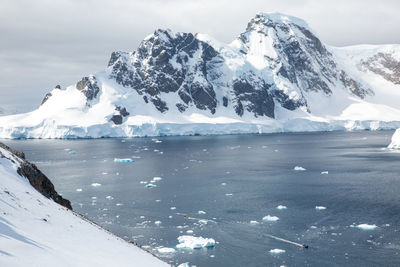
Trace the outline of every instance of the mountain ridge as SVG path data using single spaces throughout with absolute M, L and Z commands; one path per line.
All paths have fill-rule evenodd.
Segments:
M 287 131 L 286 124 L 300 120 L 306 122 L 307 127 L 300 126 L 294 131 L 334 129 L 359 129 L 350 125 L 361 125 L 367 129 L 396 127 L 400 113 L 400 46 L 392 45 L 337 48 L 326 45 L 312 31 L 306 22 L 297 18 L 278 13 L 259 13 L 249 21 L 245 31 L 229 44 L 222 43 L 205 34 L 180 33 L 159 29 L 145 38 L 134 52 L 113 52 L 105 70 L 84 77 L 76 84 L 63 89 L 59 86 L 46 95 L 38 109 L 27 114 L 0 117 L 0 137 L 9 138 L 28 137 L 61 138 L 80 137 L 165 135 L 176 134 L 196 134 L 201 125 L 210 130 L 206 134 L 231 133 L 228 128 L 231 123 L 244 124 L 232 132 L 247 133 L 246 127 L 253 129 L 250 125 L 255 124 L 259 132 Z M 189 132 L 175 131 L 173 124 L 195 124 Z M 171 124 L 167 133 L 161 124 Z M 322 129 L 317 122 L 327 123 Z M 223 125 L 224 131 L 214 130 Z

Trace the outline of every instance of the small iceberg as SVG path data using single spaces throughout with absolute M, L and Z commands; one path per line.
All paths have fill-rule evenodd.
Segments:
M 279 254 L 287 252 L 286 251 L 282 249 L 280 249 L 274 248 L 276 249 L 272 249 L 268 252 L 270 253 L 273 254 Z
M 321 175 L 326 175 L 330 173 L 327 171 L 323 171 L 322 170 Z
M 190 267 L 189 262 L 184 262 L 186 263 L 182 263 L 177 266 L 178 267 Z
M 158 248 L 158 252 L 163 254 L 174 253 L 177 251 L 173 248 L 163 247 L 160 248 Z
M 295 166 L 294 169 L 294 171 L 305 171 L 307 170 L 303 167 L 299 166 Z
M 92 183 L 91 186 L 96 187 L 98 187 L 102 185 L 99 183 Z
M 147 188 L 151 188 L 156 187 L 156 185 L 149 183 L 150 184 L 146 184 L 145 187 Z
M 114 162 L 116 162 L 123 163 L 134 162 L 134 160 L 130 158 L 114 158 Z
M 115 199 L 111 196 L 106 196 L 106 199 L 108 200 L 112 200 Z
M 80 188 L 77 188 L 76 190 L 77 192 L 81 192 L 84 191 Z
M 327 208 L 323 206 L 316 206 L 315 209 L 318 210 L 326 210 Z
M 259 222 L 254 220 L 252 220 L 251 219 L 250 224 L 254 225 L 259 224 Z
M 372 225 L 367 224 L 360 224 L 356 226 L 358 229 L 365 230 L 374 230 L 378 227 L 374 224 Z
M 287 206 L 283 205 L 280 205 L 275 208 L 281 210 L 287 209 Z
M 275 216 L 274 216 L 266 215 L 268 216 L 264 216 L 262 219 L 263 221 L 268 222 L 274 222 L 279 220 L 279 217 Z
M 198 214 L 206 214 L 206 212 L 201 210 L 200 211 L 199 209 Z
M 153 179 L 151 180 L 156 181 L 160 181 L 163 179 L 160 177 L 153 177 Z
M 185 235 L 177 237 L 179 238 L 178 239 L 179 244 L 175 246 L 180 249 L 193 249 L 210 248 L 215 246 L 215 240 L 211 238 L 196 237 L 192 236 Z
M 161 225 L 162 222 L 160 221 L 155 221 L 154 224 L 159 225 Z

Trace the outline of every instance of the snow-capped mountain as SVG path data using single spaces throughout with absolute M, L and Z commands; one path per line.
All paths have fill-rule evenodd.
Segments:
M 63 89 L 59 85 L 44 97 L 41 107 L 32 112 L 18 115 L 0 117 L 0 137 L 8 138 L 29 137 L 54 138 L 120 136 L 241 133 L 290 131 L 372 129 L 394 128 L 400 126 L 400 45 L 333 47 L 324 44 L 303 20 L 277 13 L 260 13 L 250 20 L 245 31 L 229 44 L 222 43 L 205 34 L 175 33 L 170 30 L 158 30 L 144 39 L 134 52 L 113 52 L 107 68 L 95 74 L 84 77 L 76 84 Z
M 17 153 L 4 145 L 0 142 L 0 208 L 1 212 L 0 219 L 0 266 L 133 266 L 170 266 L 149 253 L 115 236 L 70 210 L 70 203 L 57 194 L 49 179 L 33 165 L 25 160 L 22 153 Z

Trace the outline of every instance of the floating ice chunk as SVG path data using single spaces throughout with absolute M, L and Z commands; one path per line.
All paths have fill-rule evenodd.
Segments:
M 187 230 L 186 233 L 189 234 L 193 234 L 193 230 Z
M 268 222 L 274 222 L 279 220 L 279 217 L 275 216 L 274 216 L 266 215 L 268 216 L 264 216 L 262 219 L 263 221 Z
M 107 175 L 109 173 L 105 172 L 102 172 L 102 175 Z
M 178 267 L 190 267 L 189 262 L 184 262 L 186 263 L 182 263 L 177 266 Z
M 158 199 L 156 200 L 154 201 L 156 202 L 160 202 L 162 201 Z
M 153 181 L 160 181 L 163 179 L 160 177 L 153 177 Z
M 69 154 L 77 154 L 77 152 L 75 151 L 69 151 Z
M 80 188 L 76 189 L 77 192 L 81 192 L 84 191 Z
M 145 181 L 140 181 L 140 184 L 147 184 L 149 182 Z
M 307 170 L 303 167 L 299 166 L 295 166 L 294 169 L 296 171 L 305 171 Z
M 106 199 L 108 200 L 112 200 L 115 199 L 111 196 L 107 196 Z
M 96 200 L 98 198 L 94 196 L 95 197 L 91 197 L 92 200 Z
M 277 249 L 271 249 L 269 252 L 269 253 L 274 254 L 279 254 L 287 252 L 286 251 L 282 249 L 279 249 L 275 248 Z
M 224 183 L 221 183 L 222 186 L 226 186 L 228 184 Z
M 116 203 L 116 206 L 122 206 L 124 204 L 122 203 Z
M 360 224 L 356 226 L 358 228 L 364 230 L 374 230 L 378 227 L 374 224 L 372 225 L 367 224 Z
M 159 225 L 163 222 L 160 221 L 155 221 L 154 224 Z
M 251 219 L 250 224 L 256 225 L 254 224 L 259 224 L 259 222 L 254 220 L 252 220 Z
M 159 150 L 157 149 L 152 150 L 155 152 L 159 152 Z
M 287 206 L 283 205 L 278 205 L 276 208 L 280 210 L 288 209 L 287 208 Z
M 327 171 L 323 171 L 322 170 L 321 175 L 326 175 L 330 173 Z
M 201 210 L 200 211 L 199 209 L 198 214 L 206 214 L 206 212 Z
M 152 188 L 157 186 L 154 184 L 148 183 L 150 184 L 146 184 L 145 187 L 148 188 Z
M 170 253 L 174 253 L 177 251 L 173 248 L 163 247 L 162 248 L 158 248 L 158 252 L 161 253 L 165 254 Z
M 92 183 L 91 186 L 96 187 L 98 187 L 102 185 L 99 183 Z
M 114 162 L 126 163 L 129 162 L 135 162 L 130 158 L 114 158 Z
M 144 216 L 140 216 L 141 219 L 144 219 L 146 217 Z
M 167 217 L 171 219 L 174 217 L 170 215 Z
M 318 210 L 326 210 L 326 207 L 322 206 L 316 206 L 315 209 Z
M 192 236 L 184 235 L 178 237 L 178 241 L 179 243 L 176 247 L 180 249 L 194 249 L 207 248 L 214 247 L 215 245 L 215 240 L 211 238 L 196 237 Z
M 176 207 L 170 207 L 170 210 L 176 210 Z
M 226 193 L 225 196 L 233 196 L 233 194 L 231 193 Z
M 66 148 L 65 150 L 64 148 L 64 151 L 68 151 L 67 152 L 72 150 L 70 148 Z
M 207 224 L 208 222 L 208 220 L 202 219 L 198 221 L 200 224 Z

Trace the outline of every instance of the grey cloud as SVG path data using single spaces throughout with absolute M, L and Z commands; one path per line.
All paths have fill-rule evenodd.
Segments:
M 272 0 L 155 0 L 139 1 L 117 0 L 111 1 L 99 0 L 0 0 L 0 82 L 0 106 L 6 114 L 18 111 L 28 111 L 38 106 L 45 93 L 58 84 L 66 86 L 74 83 L 83 76 L 95 72 L 104 68 L 112 51 L 133 51 L 143 38 L 158 28 L 169 28 L 175 31 L 198 32 L 207 33 L 224 42 L 230 42 L 246 28 L 247 23 L 256 13 L 276 11 L 303 18 L 318 34 L 325 43 L 338 46 L 366 43 L 374 44 L 393 43 L 400 43 L 400 16 L 396 15 L 400 7 L 400 1 L 390 0 L 381 1 L 371 0 Z

